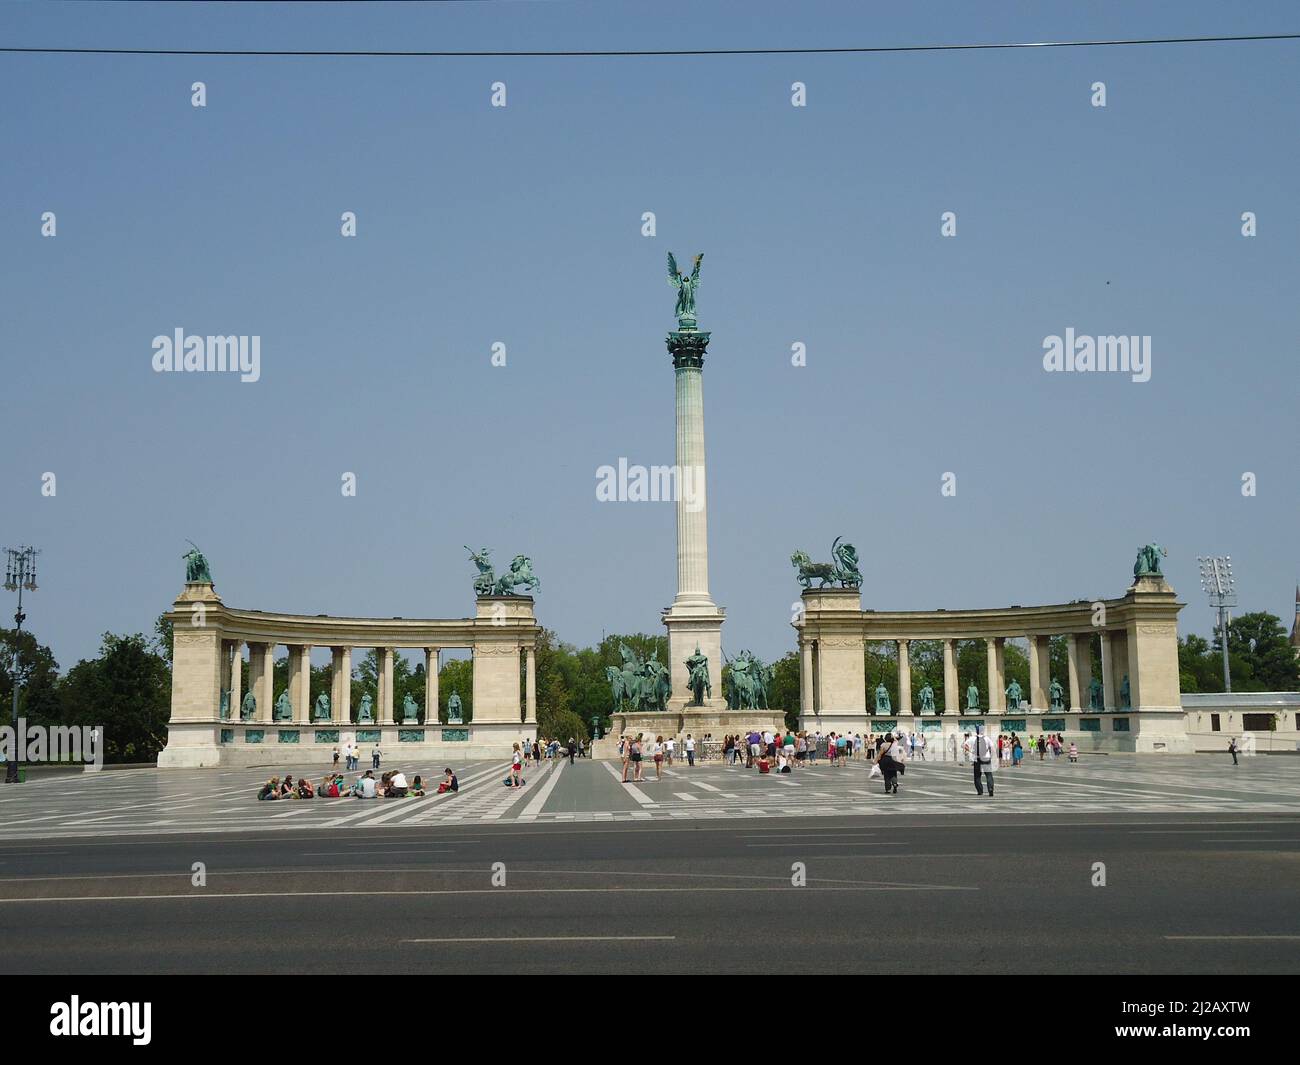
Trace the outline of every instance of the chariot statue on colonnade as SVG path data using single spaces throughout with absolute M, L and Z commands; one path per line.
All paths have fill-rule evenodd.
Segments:
M 812 580 L 820 580 L 819 588 L 823 588 L 829 583 L 838 581 L 843 588 L 860 588 L 863 580 L 857 550 L 850 544 L 842 542 L 838 536 L 833 543 L 831 555 L 834 561 L 830 563 L 814 563 L 805 552 L 798 550 L 791 555 L 791 562 L 797 570 L 797 578 L 804 589 L 810 589 Z
M 515 556 L 508 571 L 497 578 L 490 557 L 490 550 L 484 547 L 478 551 L 466 547 L 478 570 L 473 582 L 474 591 L 478 597 L 516 595 L 515 588 L 521 586 L 527 591 L 540 589 L 540 581 L 532 571 L 530 557 L 521 554 Z

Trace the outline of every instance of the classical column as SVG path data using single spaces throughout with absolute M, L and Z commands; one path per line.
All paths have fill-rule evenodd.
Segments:
M 380 724 L 394 724 L 394 695 L 393 686 L 394 656 L 395 652 L 392 647 L 380 648 L 379 663 L 379 697 L 378 720 Z
M 1031 705 L 1042 713 L 1050 709 L 1050 693 L 1051 683 L 1055 679 L 1052 675 L 1051 637 L 1039 637 L 1037 645 L 1041 689 L 1031 695 Z
M 1000 713 L 1005 703 L 1004 637 L 988 637 L 986 642 L 988 669 L 988 684 L 989 688 L 988 707 L 989 713 Z
M 813 693 L 813 641 L 800 637 L 800 696 L 801 724 L 805 729 L 809 726 L 806 719 L 815 715 Z
M 1103 697 L 1103 710 L 1113 710 L 1116 705 L 1115 680 L 1113 673 L 1113 664 L 1111 660 L 1111 639 L 1109 634 L 1105 629 L 1100 632 L 1101 652 L 1101 662 Z
M 1046 707 L 1046 694 L 1042 677 L 1041 642 L 1040 637 L 1031 634 L 1027 636 L 1029 665 L 1030 672 L 1029 679 L 1029 690 L 1026 694 L 1032 712 L 1042 712 Z
M 424 722 L 426 727 L 432 728 L 439 726 L 439 648 L 435 647 L 425 648 L 425 671 L 426 679 L 425 712 Z
M 242 699 L 242 668 L 243 662 L 242 653 L 243 641 L 233 641 L 229 676 L 230 704 L 230 720 L 239 720 L 239 709 Z
M 525 647 L 525 723 L 535 727 L 537 720 L 535 658 L 535 649 L 531 647 Z
M 334 716 L 345 727 L 351 723 L 352 669 L 351 647 L 346 646 L 341 649 L 341 678 L 340 698 L 337 710 Z
M 678 321 L 679 328 L 668 334 L 667 343 L 675 374 L 675 453 L 677 593 L 661 617 L 668 631 L 671 710 L 681 710 L 690 698 L 686 661 L 698 649 L 708 660 L 712 690 L 705 703 L 717 709 L 722 701 L 720 678 L 723 665 L 721 635 L 724 612 L 713 602 L 708 588 L 707 500 L 703 394 L 703 364 L 710 333 L 697 330 L 695 318 L 683 316 Z
M 256 693 L 257 707 L 256 721 L 268 725 L 273 719 L 274 697 L 274 643 L 264 643 L 260 645 L 261 650 L 260 691 Z
M 898 713 L 906 715 L 916 715 L 912 702 L 909 650 L 909 640 L 901 639 L 897 641 L 898 647 L 898 698 L 899 702 Z
M 961 706 L 956 658 L 955 640 L 945 638 L 943 642 L 944 648 L 944 698 L 945 714 L 957 715 L 961 713 Z
M 338 723 L 342 689 L 342 648 L 334 645 L 331 649 L 331 678 L 329 695 L 330 701 L 330 723 Z
M 305 645 L 289 647 L 289 670 L 288 691 L 293 712 L 292 723 L 299 725 L 310 724 L 310 647 Z
M 1084 679 L 1084 667 L 1089 651 L 1088 645 L 1084 642 L 1088 637 L 1070 633 L 1066 638 L 1068 669 L 1068 709 L 1072 712 L 1080 712 L 1086 709 L 1086 699 L 1084 695 L 1087 685 Z

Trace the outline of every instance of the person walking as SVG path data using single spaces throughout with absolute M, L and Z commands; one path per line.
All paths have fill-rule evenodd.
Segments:
M 381 762 L 381 751 L 380 746 L 377 742 L 372 750 L 372 769 L 379 769 Z
M 901 753 L 902 743 L 894 739 L 893 733 L 887 733 L 875 760 L 881 771 L 884 782 L 884 789 L 886 794 L 898 794 L 898 788 L 897 776 L 903 771 L 902 762 L 897 756 Z
M 968 731 L 964 736 L 962 744 L 962 762 L 963 766 L 969 765 L 971 760 L 972 750 L 971 734 Z
M 1228 750 L 1232 757 L 1234 766 L 1239 765 L 1238 758 L 1239 749 L 1235 737 L 1234 737 L 1229 740 Z
M 987 783 L 989 798 L 994 794 L 994 772 L 998 764 L 997 752 L 993 744 L 987 737 L 982 728 L 977 728 L 972 752 L 974 759 L 973 778 L 977 795 L 984 795 L 984 782 Z
M 619 747 L 619 752 L 622 763 L 622 783 L 628 783 L 628 772 L 631 761 L 631 743 L 626 735 L 620 738 Z
M 643 753 L 642 740 L 644 734 L 638 733 L 631 745 L 632 752 L 633 778 L 634 782 L 643 782 Z
M 688 734 L 685 741 L 685 748 L 688 767 L 693 767 L 695 764 L 695 742 L 692 735 Z
M 569 756 L 569 761 L 571 766 L 573 765 L 577 750 L 578 742 L 576 737 L 571 737 L 568 744 Z
M 337 770 L 337 766 L 340 758 L 340 752 L 339 747 L 335 746 L 332 753 L 332 764 L 334 769 Z

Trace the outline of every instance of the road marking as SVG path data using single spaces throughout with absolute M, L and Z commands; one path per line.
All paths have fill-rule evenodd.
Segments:
M 707 791 L 715 793 L 720 793 L 721 789 L 712 785 L 696 780 L 689 781 L 695 786 Z
M 541 786 L 521 812 L 519 817 L 535 817 L 541 810 L 560 778 L 565 768 L 565 763 L 561 762 L 556 769 L 549 774 L 545 783 Z
M 533 942 L 592 942 L 615 941 L 673 941 L 677 937 L 670 935 L 632 935 L 630 936 L 578 936 L 494 937 L 463 937 L 404 939 L 401 943 L 510 943 Z
M 692 802 L 698 802 L 698 796 L 690 793 L 674 793 L 675 797 L 682 800 Z
M 620 771 L 615 769 L 611 762 L 605 761 L 604 766 L 629 795 L 641 806 L 655 805 L 655 801 L 647 795 L 633 783 L 623 781 Z
M 856 843 L 849 841 L 836 841 L 820 842 L 799 840 L 791 843 L 749 843 L 745 846 L 752 848 L 758 848 L 779 847 L 788 849 L 798 847 L 842 847 L 849 846 L 876 847 L 905 846 L 904 842 L 864 842 Z
M 1167 935 L 1162 938 L 1169 940 L 1282 940 L 1287 941 L 1300 940 L 1300 935 L 1283 935 L 1247 934 L 1245 935 Z

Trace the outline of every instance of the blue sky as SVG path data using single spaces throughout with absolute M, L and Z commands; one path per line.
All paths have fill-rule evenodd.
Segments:
M 95 652 L 102 631 L 147 631 L 181 588 L 186 537 L 204 547 L 224 601 L 237 607 L 303 613 L 459 617 L 473 610 L 465 543 L 534 558 L 540 621 L 581 646 L 608 632 L 654 631 L 676 588 L 672 504 L 596 502 L 598 466 L 673 462 L 673 377 L 662 334 L 673 325 L 664 254 L 706 252 L 698 309 L 713 338 L 705 371 L 712 595 L 728 612 L 723 647 L 774 657 L 792 648 L 793 549 L 824 559 L 836 535 L 859 546 L 869 609 L 951 609 L 1122 595 L 1137 547 L 1153 538 L 1170 549 L 1165 571 L 1186 602 L 1182 630 L 1209 631 L 1195 556 L 1232 554 L 1243 606 L 1289 616 L 1297 571 L 1298 122 L 1300 42 L 842 56 L 467 59 L 0 56 L 0 287 L 5 389 L 0 400 L 0 535 L 44 550 L 29 622 L 65 668 Z M 1291 4 L 707 4 L 234 5 L 11 3 L 0 6 L 2 43 L 74 47 L 535 49 L 826 46 L 1297 32 L 1300 20 Z M 261 380 L 153 372 L 151 339 L 175 330 L 261 335 Z M 1152 378 L 1044 373 L 1041 342 L 1065 331 L 1152 336 Z M 359 236 L 339 236 L 341 212 L 357 212 Z M 492 82 L 507 83 L 508 107 L 489 107 Z M 940 237 L 941 212 L 957 212 L 957 237 Z M 1259 236 L 1241 237 L 1241 212 L 1257 213 Z M 208 107 L 190 106 L 192 82 L 206 82 Z M 40 237 L 44 211 L 58 215 L 58 237 Z M 807 84 L 808 107 L 790 106 L 793 81 Z M 1092 82 L 1107 83 L 1107 107 L 1090 106 Z M 343 472 L 358 475 L 357 498 L 341 496 Z M 642 212 L 656 212 L 657 236 L 640 235 Z M 507 344 L 507 366 L 491 366 L 492 342 Z M 41 496 L 44 472 L 57 474 L 57 496 Z M 807 345 L 807 366 L 790 365 L 794 342 Z M 957 474 L 957 495 L 941 496 L 943 473 Z M 1244 472 L 1257 475 L 1257 496 L 1242 497 Z

